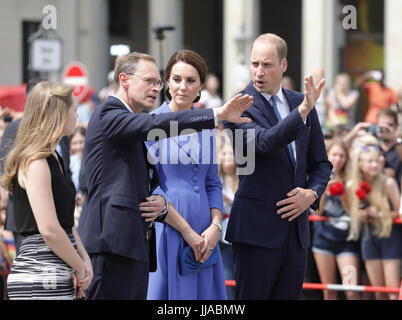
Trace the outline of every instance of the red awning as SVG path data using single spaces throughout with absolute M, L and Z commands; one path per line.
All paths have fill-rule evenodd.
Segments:
M 22 85 L 10 86 L 0 86 L 0 105 L 2 109 L 9 108 L 18 112 L 19 112 L 23 111 L 25 106 L 26 101 L 25 90 L 26 86 L 27 85 L 23 84 Z
M 21 112 L 24 111 L 26 100 L 25 92 L 26 84 L 11 86 L 0 86 L 0 105 L 3 109 L 8 108 L 13 110 L 17 112 Z M 88 101 L 95 92 L 95 89 L 90 86 L 86 95 L 79 103 L 84 103 Z

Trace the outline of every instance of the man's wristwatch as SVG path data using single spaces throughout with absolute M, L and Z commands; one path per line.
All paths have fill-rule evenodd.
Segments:
M 319 200 L 318 202 L 319 197 L 317 193 L 314 189 L 312 189 L 314 193 L 315 200 L 313 204 L 310 207 L 314 210 L 318 210 L 319 206 Z
M 217 227 L 221 233 L 223 229 L 223 228 L 221 224 L 217 222 L 212 222 L 211 224 L 216 225 L 214 226 L 218 226 Z

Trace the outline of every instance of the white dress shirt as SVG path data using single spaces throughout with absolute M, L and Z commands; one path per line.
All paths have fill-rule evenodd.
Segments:
M 289 105 L 283 93 L 282 86 L 281 84 L 279 91 L 276 93 L 277 99 L 277 107 L 279 112 L 282 119 L 289 115 L 290 111 Z M 266 100 L 271 104 L 272 104 L 271 99 L 272 96 L 266 93 L 261 93 Z M 292 141 L 291 143 L 295 160 L 297 161 L 296 154 L 296 148 L 295 141 Z

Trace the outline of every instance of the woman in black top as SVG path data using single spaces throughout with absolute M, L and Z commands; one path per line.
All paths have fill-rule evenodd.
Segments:
M 35 86 L 28 96 L 27 103 L 14 146 L 7 157 L 3 182 L 6 189 L 14 195 L 14 213 L 17 232 L 24 236 L 20 251 L 12 266 L 7 285 L 9 299 L 66 299 L 81 298 L 92 280 L 93 274 L 90 260 L 74 226 L 75 189 L 73 184 L 66 176 L 61 158 L 56 151 L 56 147 L 62 136 L 71 134 L 74 130 L 77 118 L 76 105 L 73 100 L 72 89 L 67 85 L 49 82 L 41 82 Z M 73 277 L 74 273 L 77 280 L 77 292 L 75 291 Z

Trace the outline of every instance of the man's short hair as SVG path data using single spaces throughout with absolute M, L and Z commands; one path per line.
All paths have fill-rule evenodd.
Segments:
M 263 42 L 268 42 L 273 44 L 276 46 L 279 59 L 280 63 L 283 59 L 287 58 L 287 46 L 286 41 L 277 35 L 272 33 L 265 33 L 257 37 L 253 44 L 260 41 Z
M 377 121 L 379 118 L 379 117 L 383 115 L 393 118 L 395 126 L 396 125 L 398 125 L 398 117 L 396 112 L 395 112 L 391 109 L 382 109 L 378 112 L 377 117 Z
M 155 59 L 150 55 L 143 53 L 133 52 L 126 55 L 120 57 L 116 59 L 115 63 L 113 83 L 114 85 L 114 90 L 117 91 L 120 86 L 119 79 L 119 75 L 122 73 L 130 74 L 134 74 L 137 68 L 137 66 L 140 60 L 144 60 L 149 61 L 155 63 Z

